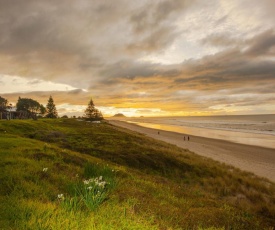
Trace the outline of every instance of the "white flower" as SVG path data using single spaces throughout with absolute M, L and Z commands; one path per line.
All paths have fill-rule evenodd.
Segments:
M 93 190 L 91 189 L 94 187 L 90 186 L 86 188 L 89 190 Z
M 58 199 L 60 200 L 64 200 L 65 198 L 63 194 L 58 194 Z
M 105 187 L 106 182 L 104 180 L 102 183 L 101 181 L 98 185 L 101 187 Z
M 43 168 L 43 172 L 47 172 L 48 170 L 48 168 Z
M 101 175 L 99 178 L 100 182 L 101 181 L 103 177 Z
M 87 185 L 88 185 L 90 181 L 88 180 L 84 180 L 83 183 Z

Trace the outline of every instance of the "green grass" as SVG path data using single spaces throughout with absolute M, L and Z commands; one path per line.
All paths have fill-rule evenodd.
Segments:
M 184 229 L 272 229 L 275 225 L 275 187 L 273 183 L 249 173 L 218 163 L 172 145 L 157 141 L 140 134 L 104 123 L 105 124 L 94 124 L 77 121 L 73 119 L 43 119 L 37 121 L 23 120 L 0 121 L 0 183 L 0 229 Z M 88 186 L 82 181 L 92 179 Z M 101 187 L 98 182 L 107 182 Z

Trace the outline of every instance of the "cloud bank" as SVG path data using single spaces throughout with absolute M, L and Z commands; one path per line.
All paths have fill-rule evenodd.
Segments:
M 48 91 L 32 90 L 27 87 L 14 92 L 14 83 L 0 82 L 0 93 L 11 101 L 21 96 L 33 97 L 44 103 L 51 93 L 58 105 L 86 106 L 90 97 L 109 114 L 128 109 L 136 115 L 185 115 L 210 114 L 275 113 L 275 16 L 274 12 L 275 4 L 273 0 L 227 1 L 180 0 L 170 1 L 166 0 L 140 1 L 136 2 L 124 0 L 110 1 L 67 0 L 51 1 L 37 0 L 21 1 L 0 0 L 0 75 L 23 77 L 30 84 L 35 85 L 40 81 L 54 82 L 61 87 L 49 87 Z M 60 86 L 69 85 L 66 91 Z

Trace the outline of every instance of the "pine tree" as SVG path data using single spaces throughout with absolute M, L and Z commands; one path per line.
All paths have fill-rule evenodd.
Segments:
M 87 108 L 86 108 L 84 113 L 84 117 L 90 120 L 102 120 L 103 118 L 103 117 L 100 111 L 96 108 L 95 107 L 93 100 L 91 99 L 88 104 Z
M 58 114 L 53 100 L 52 96 L 50 96 L 48 102 L 48 104 L 46 106 L 46 116 L 44 117 L 51 118 L 57 118 L 58 116 Z
M 2 112 L 6 111 L 6 109 L 8 104 L 8 100 L 0 96 L 0 112 Z

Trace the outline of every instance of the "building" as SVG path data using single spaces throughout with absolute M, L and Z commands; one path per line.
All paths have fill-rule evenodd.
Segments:
M 5 111 L 0 111 L 0 120 L 3 119 L 7 120 L 16 119 L 29 119 L 31 118 L 35 120 L 37 119 L 37 117 L 35 113 L 32 113 L 28 111 L 15 111 L 18 109 L 15 107 L 11 108 L 9 108 Z

